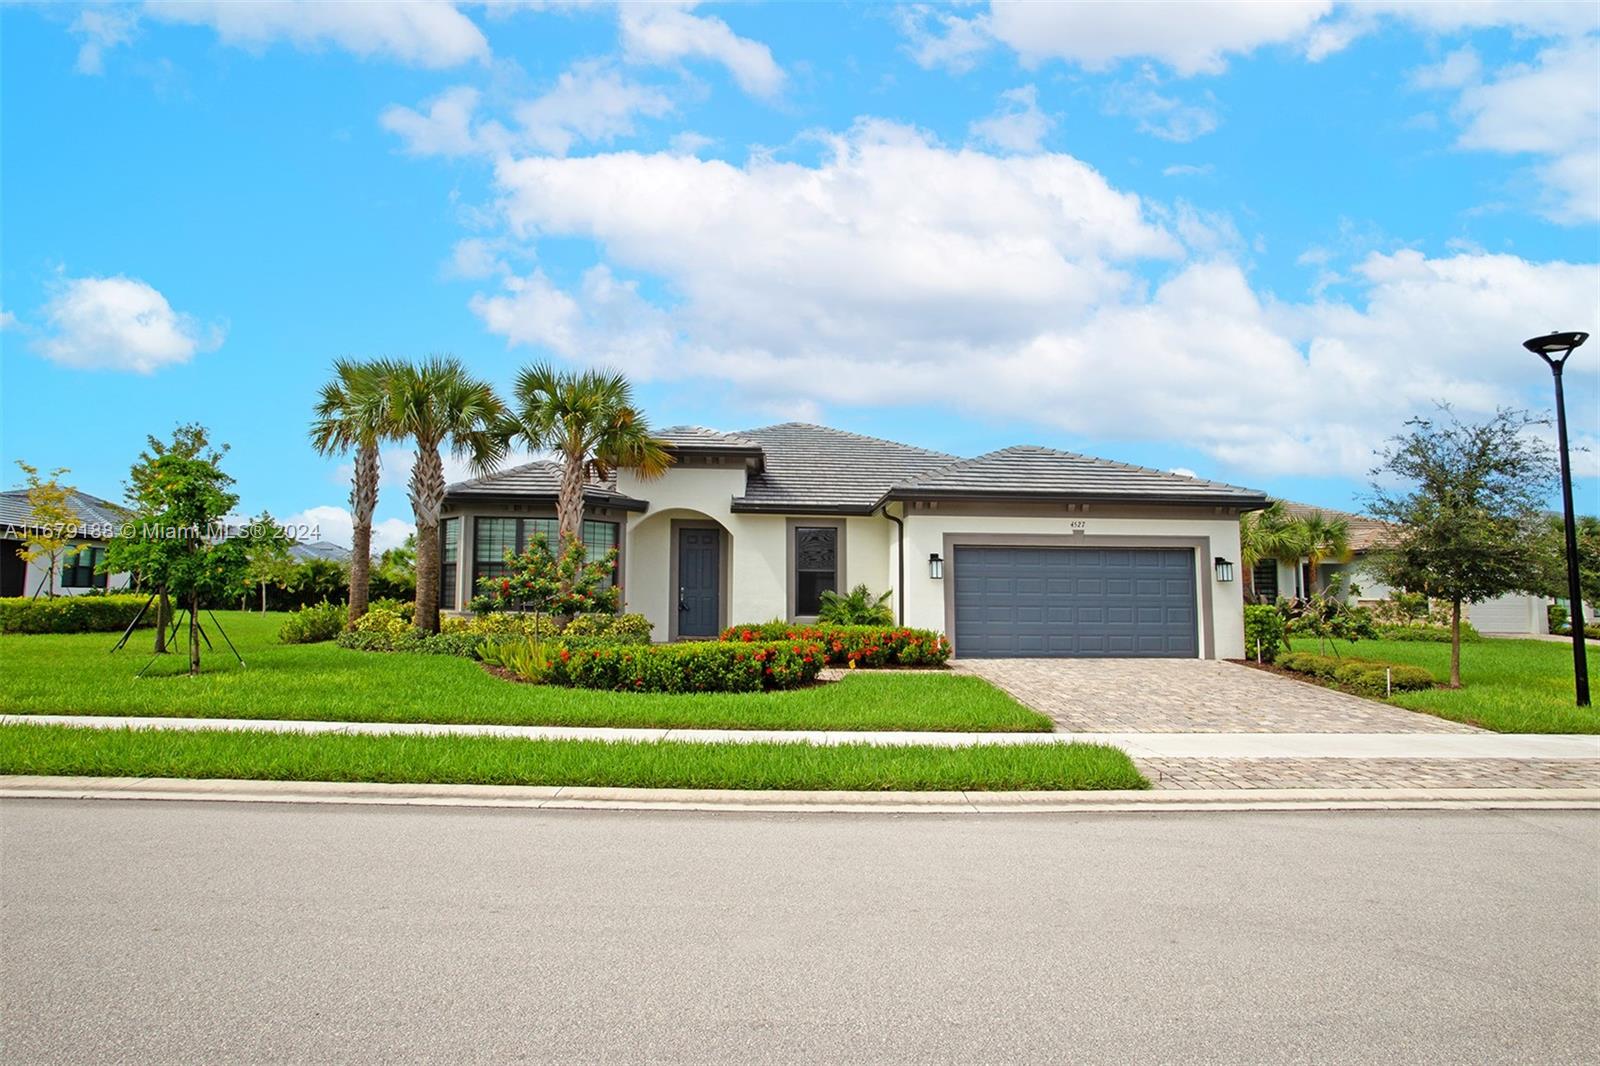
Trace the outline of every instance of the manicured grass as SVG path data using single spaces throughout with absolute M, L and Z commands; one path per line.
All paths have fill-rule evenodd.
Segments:
M 133 676 L 149 659 L 150 632 L 140 632 L 123 652 L 108 654 L 116 636 L 103 634 L 0 636 L 0 710 L 29 713 L 562 725 L 618 727 L 956 731 L 1050 731 L 1053 723 L 976 677 L 938 672 L 854 672 L 842 681 L 789 692 L 689 695 L 614 693 L 517 684 L 491 676 L 475 661 L 449 656 L 360 652 L 328 644 L 281 645 L 275 639 L 284 614 L 217 613 L 249 666 L 241 668 L 214 632 L 215 649 L 204 654 L 202 676 L 189 679 L 185 655 L 165 655 L 138 681 Z
M 1394 694 L 1390 703 L 1500 732 L 1591 734 L 1600 732 L 1600 711 L 1575 707 L 1571 645 L 1535 640 L 1487 639 L 1462 645 L 1462 690 L 1436 689 Z M 1336 644 L 1339 655 L 1422 666 L 1443 683 L 1449 679 L 1449 644 L 1375 640 Z M 1587 650 L 1591 677 L 1600 676 L 1600 654 L 1592 641 Z M 1317 650 L 1315 641 L 1294 641 L 1295 650 Z
M 221 730 L 95 729 L 64 726 L 0 725 L 0 774 L 571 786 L 810 790 L 1041 790 L 1140 789 L 1149 787 L 1126 754 L 1114 748 L 1083 744 L 989 745 L 955 748 L 857 745 L 817 746 L 803 743 L 715 744 L 665 742 L 644 743 L 490 738 L 288 734 Z

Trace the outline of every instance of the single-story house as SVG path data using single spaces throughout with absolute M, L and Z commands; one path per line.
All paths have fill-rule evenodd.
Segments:
M 777 619 L 802 622 L 816 617 L 823 592 L 866 584 L 874 593 L 888 591 L 900 624 L 946 631 L 958 657 L 1243 657 L 1242 600 L 1236 580 L 1240 514 L 1268 504 L 1258 491 L 1040 447 L 1010 447 L 970 459 L 815 425 L 788 423 L 733 433 L 683 426 L 658 431 L 676 459 L 664 476 L 648 481 L 625 469 L 607 483 L 587 485 L 583 537 L 593 554 L 619 549 L 618 575 L 627 609 L 649 617 L 659 641 L 712 637 L 729 624 Z M 444 511 L 441 603 L 447 610 L 465 609 L 480 579 L 505 573 L 504 552 L 522 549 L 538 532 L 554 535 L 559 463 L 535 462 L 447 487 Z
M 1346 579 L 1345 600 L 1367 607 L 1388 600 L 1392 590 L 1363 565 L 1365 557 L 1378 545 L 1389 524 L 1368 516 L 1284 500 L 1283 508 L 1291 518 L 1301 518 L 1319 512 L 1330 520 L 1344 520 L 1347 524 L 1352 557 L 1347 563 L 1332 561 L 1319 563 L 1315 589 L 1312 585 L 1309 561 L 1302 558 L 1297 565 L 1272 559 L 1258 561 L 1251 572 L 1248 593 L 1257 602 L 1274 602 L 1280 598 L 1300 598 L 1327 588 L 1340 575 Z M 1547 607 L 1557 601 L 1545 596 L 1522 593 L 1512 593 L 1477 604 L 1465 605 L 1464 616 L 1481 632 L 1500 634 L 1543 634 L 1549 632 Z
M 29 562 L 22 557 L 28 532 L 38 527 L 25 489 L 19 488 L 0 493 L 0 596 L 72 595 L 126 588 L 130 582 L 130 574 L 101 574 L 96 572 L 104 558 L 105 546 L 114 535 L 119 524 L 127 520 L 127 512 L 115 503 L 75 490 L 68 493 L 67 504 L 74 516 L 69 533 L 71 548 L 62 550 L 57 560 L 54 584 L 50 584 L 49 567 L 40 562 Z

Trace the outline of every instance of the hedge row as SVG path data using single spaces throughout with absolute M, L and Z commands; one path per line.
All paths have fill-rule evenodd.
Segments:
M 1403 642 L 1452 643 L 1451 628 L 1447 625 L 1387 625 L 1378 627 L 1381 639 Z M 1482 641 L 1483 637 L 1469 622 L 1463 621 L 1461 625 L 1461 641 L 1466 642 Z
M 30 598 L 24 597 L 0 598 L 0 633 L 36 634 L 122 631 L 132 622 L 148 599 L 148 594 L 132 595 L 91 595 Z M 153 626 L 157 609 L 153 604 L 140 622 L 140 626 Z
M 814 681 L 825 663 L 822 645 L 812 641 L 788 640 L 739 643 L 700 642 L 662 645 L 594 644 L 560 641 L 545 649 L 547 658 L 542 677 L 547 683 L 592 689 L 662 693 L 743 692 L 790 689 Z
M 454 633 L 426 634 L 409 626 L 397 632 L 382 630 L 345 630 L 339 634 L 336 643 L 343 648 L 367 651 L 454 655 L 472 658 L 485 638 L 477 635 Z
M 947 637 L 933 630 L 897 627 L 815 624 L 807 625 L 778 622 L 768 622 L 730 627 L 721 634 L 722 642 L 743 643 L 778 641 L 802 641 L 818 643 L 822 648 L 828 665 L 870 667 L 899 666 L 938 666 L 947 663 L 951 653 L 951 645 Z
M 1308 675 L 1368 695 L 1383 696 L 1391 686 L 1394 692 L 1433 688 L 1436 682 L 1431 672 L 1422 667 L 1366 660 L 1343 659 L 1303 652 L 1289 652 L 1278 657 L 1278 665 L 1284 669 Z

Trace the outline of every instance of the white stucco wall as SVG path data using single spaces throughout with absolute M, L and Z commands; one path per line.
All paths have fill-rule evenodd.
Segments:
M 131 583 L 131 575 L 127 573 L 109 574 L 109 583 L 103 587 L 100 583 L 103 579 L 97 574 L 94 588 L 64 586 L 61 582 L 62 574 L 66 561 L 64 555 L 57 560 L 53 583 L 47 580 L 50 568 L 42 563 L 27 562 L 22 595 L 32 597 L 38 589 L 39 596 L 50 594 L 61 596 L 83 595 L 102 590 L 116 591 L 128 588 Z M 11 550 L 8 542 L 5 550 Z M 49 590 L 44 589 L 48 583 Z
M 639 480 L 631 471 L 619 471 L 618 491 L 651 502 L 648 513 L 628 516 L 623 577 L 628 610 L 644 614 L 654 624 L 653 639 L 668 640 L 676 610 L 677 594 L 672 587 L 672 521 L 715 521 L 724 528 L 728 593 L 725 614 L 728 625 L 788 617 L 788 521 L 791 516 L 733 512 L 732 500 L 746 491 L 743 466 L 679 467 L 652 481 Z M 844 567 L 841 589 L 865 582 L 875 593 L 891 589 L 893 524 L 880 516 L 857 517 L 811 516 L 819 523 L 841 523 L 844 527 Z
M 1204 609 L 1204 596 L 1197 606 L 1202 651 L 1210 633 L 1216 658 L 1242 658 L 1244 654 L 1242 594 L 1240 590 L 1238 520 L 1211 516 L 1192 518 L 1113 518 L 1088 515 L 1053 517 L 1011 517 L 943 514 L 913 511 L 906 516 L 906 625 L 945 630 L 946 595 L 953 595 L 954 561 L 944 550 L 945 534 L 1024 534 L 1075 535 L 1077 527 L 1084 531 L 1067 546 L 1095 547 L 1095 537 L 1210 538 L 1209 555 L 1197 551 L 1197 594 L 1204 583 L 1211 589 L 1210 615 Z M 1213 559 L 1219 556 L 1235 563 L 1235 581 L 1226 583 L 1216 581 Z M 945 557 L 944 579 L 930 579 L 926 558 L 935 552 Z

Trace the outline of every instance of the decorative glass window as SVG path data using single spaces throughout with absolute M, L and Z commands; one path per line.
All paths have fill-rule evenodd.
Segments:
M 797 616 L 814 616 L 819 613 L 822 593 L 839 589 L 837 568 L 839 528 L 834 526 L 816 527 L 797 526 L 794 531 L 795 587 L 795 612 Z
M 61 574 L 61 588 L 85 588 L 106 587 L 109 575 L 102 575 L 99 581 L 96 580 L 96 569 L 104 559 L 106 549 L 99 547 L 85 547 L 74 555 L 63 558 Z
M 440 529 L 441 545 L 440 590 L 439 596 L 440 604 L 443 609 L 452 610 L 457 607 L 456 592 L 460 521 L 459 517 L 442 520 Z
M 1261 560 L 1254 565 L 1252 573 L 1252 583 L 1254 594 L 1258 600 L 1268 603 L 1275 603 L 1278 597 L 1278 568 L 1275 560 Z

